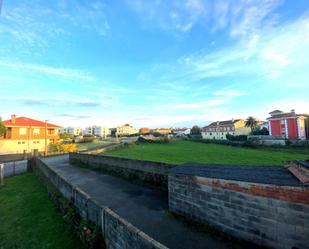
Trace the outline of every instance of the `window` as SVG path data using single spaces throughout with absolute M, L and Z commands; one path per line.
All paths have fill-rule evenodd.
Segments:
M 35 128 L 34 130 L 33 128 L 33 134 L 35 135 L 39 135 L 40 133 L 40 129 L 39 128 Z
M 21 144 L 20 140 L 18 143 L 19 144 Z
M 26 135 L 27 133 L 27 128 L 19 128 L 19 135 Z
M 285 120 L 280 120 L 280 124 L 284 125 L 285 124 Z
M 25 141 L 23 141 L 22 144 L 25 144 Z
M 48 135 L 53 135 L 54 133 L 54 129 L 48 129 Z

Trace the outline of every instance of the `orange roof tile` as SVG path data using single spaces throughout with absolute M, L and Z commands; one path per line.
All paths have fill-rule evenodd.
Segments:
M 12 127 L 16 126 L 21 127 L 30 127 L 28 126 L 35 127 L 45 127 L 45 122 L 40 121 L 25 117 L 17 117 L 15 118 L 15 122 L 13 125 L 12 120 L 13 119 L 3 121 L 3 124 L 7 127 Z M 61 128 L 61 126 L 58 126 L 53 124 L 47 123 L 47 127 L 50 128 Z

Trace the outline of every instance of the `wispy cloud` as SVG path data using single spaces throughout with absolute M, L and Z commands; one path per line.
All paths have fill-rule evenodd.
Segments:
M 149 26 L 149 22 L 153 26 L 159 25 L 163 29 L 171 31 L 175 30 L 183 32 L 189 32 L 197 22 L 200 21 L 200 18 L 204 18 L 208 12 L 204 1 L 200 0 L 186 0 L 181 2 L 177 1 L 152 1 L 134 0 L 132 1 L 127 1 L 129 8 L 139 14 L 143 21 L 147 21 Z
M 214 92 L 213 95 L 217 96 L 230 97 L 235 97 L 248 95 L 249 94 L 242 91 L 231 89 L 226 89 L 224 90 L 219 90 Z
M 0 58 L 0 66 L 16 70 L 22 70 L 35 72 L 64 78 L 69 79 L 76 79 L 89 82 L 92 82 L 96 80 L 95 77 L 88 73 L 81 70 L 70 69 L 53 67 L 44 65 L 31 64 L 23 63 L 19 63 L 3 61 L 2 62 Z
M 69 0 L 67 1 L 58 0 L 49 2 L 49 4 L 42 0 L 36 1 L 30 4 L 28 1 L 22 0 L 11 4 L 10 1 L 5 2 L 2 10 L 0 26 L 0 35 L 5 39 L 7 38 L 16 41 L 13 43 L 6 43 L 4 53 L 9 51 L 20 54 L 31 54 L 32 56 L 39 55 L 46 52 L 52 45 L 59 44 L 63 47 L 69 46 L 70 42 L 67 38 L 73 36 L 72 29 L 82 32 L 87 32 L 98 37 L 107 37 L 110 33 L 110 27 L 105 16 L 106 10 L 106 6 L 100 1 L 88 1 L 84 4 L 78 1 Z
M 258 0 L 254 1 L 232 0 L 187 0 L 180 2 L 176 0 L 166 1 L 153 1 L 131 0 L 127 2 L 130 8 L 136 12 L 141 18 L 143 22 L 147 21 L 147 26 L 158 26 L 166 30 L 173 30 L 186 33 L 198 25 L 203 26 L 210 31 L 217 31 L 228 28 L 231 36 L 250 36 L 255 32 L 266 25 L 270 25 L 276 21 L 276 16 L 268 16 L 284 1 L 280 0 Z

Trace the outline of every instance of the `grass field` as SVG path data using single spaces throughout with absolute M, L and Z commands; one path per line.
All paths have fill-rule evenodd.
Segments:
M 46 191 L 40 184 L 37 178 L 32 173 L 26 173 L 22 175 L 5 179 L 5 186 L 0 188 L 0 248 L 7 249 L 15 248 L 40 249 L 60 249 L 81 248 L 79 240 L 74 235 L 63 221 L 60 215 L 53 204 L 49 199 Z
M 134 145 L 130 147 L 118 150 L 106 152 L 104 153 L 105 155 L 116 156 L 134 159 L 180 164 L 185 163 L 204 163 L 227 164 L 252 165 L 282 165 L 282 161 L 287 160 L 304 159 L 309 157 L 309 153 L 307 154 L 302 151 L 292 150 L 266 148 L 260 149 L 255 149 L 229 146 L 225 145 L 211 144 L 207 144 L 188 141 L 180 141 L 176 142 L 172 142 L 165 144 L 142 144 Z
M 93 142 L 87 143 L 76 143 L 77 149 L 78 151 L 90 149 L 100 146 L 103 146 L 108 145 L 113 143 L 113 141 L 105 140 L 104 141 L 98 140 L 94 140 Z

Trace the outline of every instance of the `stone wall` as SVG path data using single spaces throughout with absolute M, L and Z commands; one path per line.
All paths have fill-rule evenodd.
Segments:
M 92 198 L 77 187 L 73 186 L 63 178 L 57 174 L 57 172 L 43 163 L 39 158 L 36 158 L 34 163 L 32 163 L 32 168 L 37 175 L 42 179 L 51 183 L 61 192 L 63 196 L 72 201 L 79 214 L 84 218 L 93 222 L 101 227 L 106 246 L 107 249 L 121 249 L 125 248 L 140 249 L 167 249 L 167 248 L 144 233 L 122 218 L 110 209 L 99 204 Z
M 309 187 L 283 186 L 268 184 L 262 184 L 203 177 L 185 174 L 175 173 L 169 174 L 169 207 L 171 211 L 189 218 L 196 221 L 209 224 L 233 236 L 264 246 L 272 248 L 287 249 L 295 248 L 304 249 L 309 249 Z
M 116 175 L 129 179 L 136 179 L 150 184 L 161 188 L 167 190 L 168 182 L 168 174 L 171 168 L 176 167 L 173 165 L 163 163 L 146 161 L 129 159 L 107 156 L 99 155 L 95 155 L 76 153 L 70 153 L 70 163 L 77 165 L 81 163 L 82 164 L 91 169 L 98 170 Z

